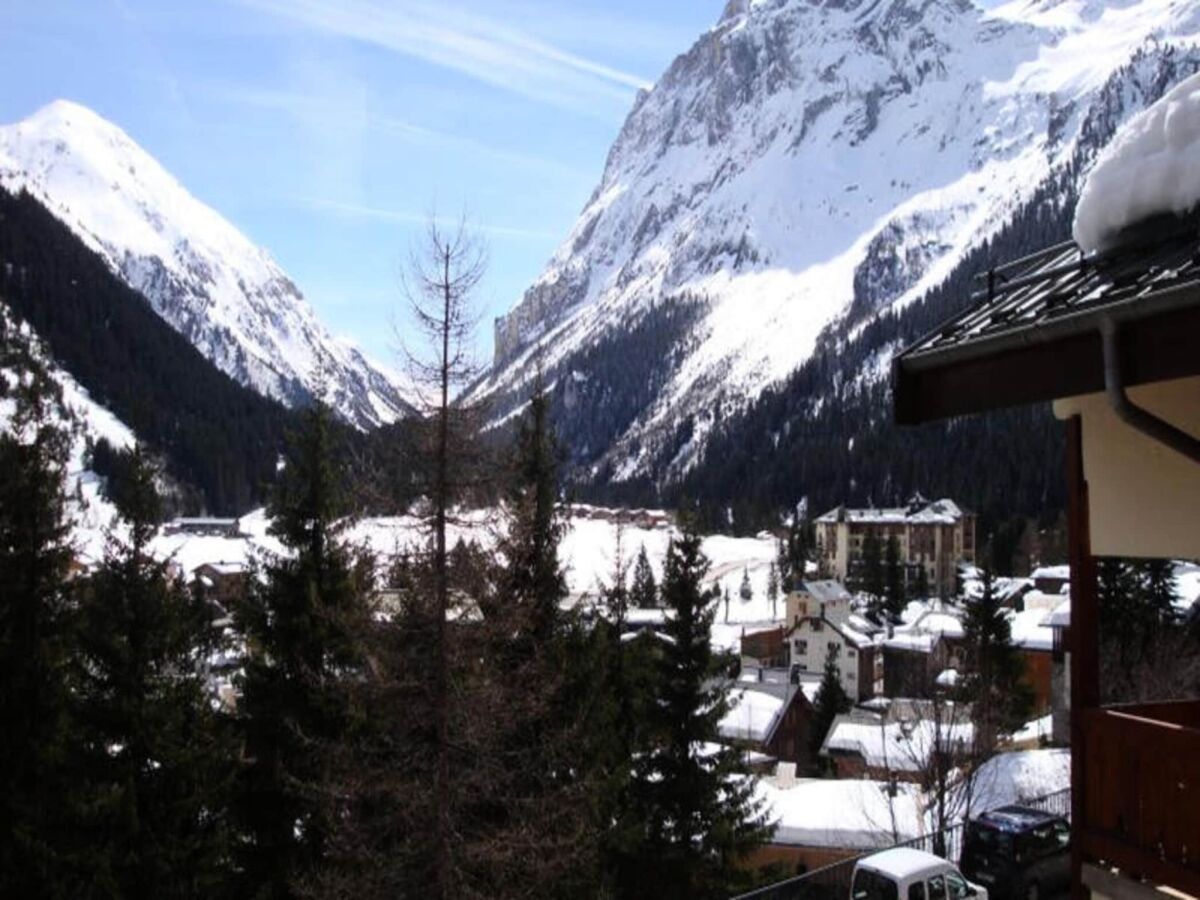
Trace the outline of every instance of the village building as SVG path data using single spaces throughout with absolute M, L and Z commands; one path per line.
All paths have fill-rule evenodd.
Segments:
M 962 646 L 964 635 L 961 609 L 950 604 L 932 600 L 907 624 L 895 627 L 882 639 L 883 695 L 889 697 L 931 697 L 937 690 L 937 677 L 946 670 L 959 670 L 963 667 Z
M 925 833 L 921 794 L 915 784 L 892 785 L 868 780 L 795 779 L 785 774 L 787 768 L 781 766 L 779 775 L 760 780 L 756 791 L 776 827 L 768 843 L 754 851 L 746 863 L 748 870 L 774 864 L 790 875 L 802 874 L 905 841 L 916 839 Z
M 249 577 L 245 564 L 240 562 L 212 562 L 198 565 L 192 574 L 193 584 L 201 590 L 205 598 L 220 613 L 229 612 L 236 602 L 244 598 L 249 584 Z
M 1010 621 L 1012 645 L 1017 648 L 1023 664 L 1023 680 L 1033 693 L 1034 701 L 1033 716 L 1040 717 L 1052 711 L 1055 661 L 1055 633 L 1047 620 L 1054 609 L 1041 606 L 1027 606 L 1024 610 L 1014 613 Z M 1055 605 L 1061 604 L 1064 598 L 1060 595 Z
M 163 527 L 163 534 L 168 535 L 180 535 L 236 538 L 245 537 L 240 528 L 240 521 L 234 518 L 200 517 L 181 517 L 166 523 Z
M 743 660 L 743 665 L 750 663 L 765 668 L 775 668 L 787 666 L 788 653 L 784 626 L 775 626 L 747 630 L 744 626 L 740 641 L 740 654 Z
M 1042 619 L 1042 624 L 1051 631 L 1051 670 L 1050 693 L 1051 739 L 1055 744 L 1064 745 L 1070 743 L 1070 685 L 1069 681 L 1070 663 L 1069 657 L 1070 637 L 1070 599 L 1065 599 Z
M 786 681 L 738 681 L 729 694 L 729 708 L 718 724 L 718 733 L 722 739 L 742 748 L 762 754 L 774 760 L 793 764 L 800 770 L 807 770 L 812 762 L 810 750 L 810 726 L 813 712 L 812 699 L 815 694 L 815 684 L 796 685 Z
M 921 782 L 928 771 L 933 754 L 940 751 L 962 753 L 969 749 L 974 735 L 969 706 L 941 701 L 928 701 L 924 703 L 906 703 L 880 713 L 857 709 L 836 717 L 823 741 L 819 755 L 832 761 L 838 778 L 866 778 L 884 781 Z
M 1176 214 L 1197 206 L 1195 125 L 1200 119 L 1200 77 L 1184 81 L 1119 134 L 1083 185 L 1074 227 L 1083 246 L 1068 241 L 984 272 L 970 306 L 896 356 L 892 378 L 897 421 L 916 424 L 1011 406 L 1052 402 L 1054 415 L 1065 422 L 1070 588 L 1069 663 L 1072 802 L 1072 896 L 1124 898 L 1200 892 L 1200 700 L 1101 705 L 1097 556 L 1200 559 L 1200 403 L 1200 253 L 1197 246 L 1197 216 Z M 1173 175 L 1147 179 L 1148 168 Z
M 785 606 L 787 619 L 786 643 L 790 658 L 790 666 L 798 680 L 807 674 L 822 675 L 829 654 L 836 654 L 842 685 L 848 696 L 855 700 L 864 700 L 876 695 L 882 685 L 883 669 L 877 639 L 880 629 L 863 617 L 853 612 L 851 594 L 837 581 L 803 581 L 787 597 Z
M 916 584 L 919 580 L 918 568 L 924 568 L 926 581 L 933 595 L 949 597 L 954 594 L 956 566 L 961 562 L 972 563 L 975 559 L 975 516 L 963 510 L 950 499 L 928 501 L 917 495 L 905 506 L 892 508 L 849 508 L 840 506 L 818 517 L 814 522 L 818 549 L 818 564 L 823 572 L 844 582 L 860 576 L 867 537 L 872 534 L 878 541 L 882 555 L 893 537 L 898 544 L 900 561 L 904 568 L 906 584 Z

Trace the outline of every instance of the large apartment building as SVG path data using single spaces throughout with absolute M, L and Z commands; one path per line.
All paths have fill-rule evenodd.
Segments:
M 930 592 L 941 597 L 953 594 L 956 567 L 959 562 L 973 563 L 975 559 L 975 516 L 948 499 L 928 501 L 916 494 L 904 507 L 854 509 L 840 506 L 815 519 L 819 561 L 824 575 L 844 581 L 853 581 L 862 564 L 864 545 L 869 534 L 875 534 L 882 550 L 892 536 L 897 539 L 901 563 L 905 565 L 907 579 L 911 584 L 918 576 L 918 567 L 924 567 Z

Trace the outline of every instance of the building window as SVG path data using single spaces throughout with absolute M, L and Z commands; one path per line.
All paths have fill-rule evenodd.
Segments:
M 807 652 L 807 641 L 803 640 L 797 640 L 795 643 L 795 653 L 799 656 L 804 656 Z
M 827 645 L 827 654 L 834 654 L 838 652 L 840 645 L 835 642 L 829 642 Z

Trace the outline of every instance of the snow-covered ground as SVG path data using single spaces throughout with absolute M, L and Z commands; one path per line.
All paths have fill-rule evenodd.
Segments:
M 89 445 L 103 439 L 116 449 L 130 449 L 135 441 L 132 431 L 92 398 L 69 374 L 55 366 L 49 355 L 28 326 L 15 321 L 5 306 L 0 305 L 0 326 L 13 344 L 25 348 L 58 386 L 61 393 L 61 403 L 55 405 L 51 411 L 54 422 L 69 432 L 70 448 L 65 476 L 66 514 L 72 524 L 71 539 L 76 558 L 85 565 L 93 564 L 102 558 L 110 532 L 116 527 L 117 517 L 115 507 L 103 496 L 101 479 L 88 468 Z M 16 403 L 10 396 L 0 400 L 0 432 L 11 433 Z M 29 377 L 29 372 L 0 367 L 0 374 L 10 389 Z
M 1054 748 L 1010 752 L 997 755 L 981 766 L 973 780 L 971 807 L 972 814 L 1000 807 L 1007 804 L 1024 802 L 1070 788 L 1070 749 Z
M 667 548 L 674 532 L 665 513 L 655 512 L 620 525 L 621 513 L 580 505 L 568 508 L 566 532 L 559 551 L 573 602 L 598 601 L 603 591 L 612 583 L 619 546 L 630 580 L 633 564 L 642 546 L 657 580 L 661 583 Z M 730 597 L 727 612 L 724 600 L 717 602 L 713 632 L 713 645 L 735 650 L 743 633 L 783 621 L 785 603 L 781 595 L 773 607 L 767 596 L 768 572 L 777 550 L 773 536 L 765 534 L 745 539 L 714 534 L 703 538 L 702 549 L 712 565 L 705 583 Z M 239 519 L 240 538 L 180 534 L 161 534 L 153 543 L 154 551 L 174 560 L 188 576 L 201 564 L 216 562 L 249 564 L 263 553 L 279 553 L 283 547 L 268 533 L 269 523 L 263 510 L 257 510 Z M 421 521 L 412 515 L 361 519 L 347 528 L 346 539 L 386 558 L 425 540 Z M 476 541 L 483 547 L 493 546 L 504 520 L 493 510 L 462 512 L 451 527 L 450 541 Z M 749 601 L 741 598 L 740 589 L 746 574 L 752 587 Z

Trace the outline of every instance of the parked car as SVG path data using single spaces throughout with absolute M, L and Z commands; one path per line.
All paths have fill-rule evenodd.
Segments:
M 853 874 L 850 900 L 964 900 L 968 898 L 988 900 L 988 890 L 968 881 L 952 863 L 931 853 L 909 848 L 895 848 L 865 857 L 856 863 Z
M 965 830 L 961 864 L 963 873 L 972 880 L 986 886 L 995 900 L 1035 900 L 1070 888 L 1070 826 L 1064 818 L 1042 811 L 1017 805 L 1011 805 L 984 814 L 968 823 Z

